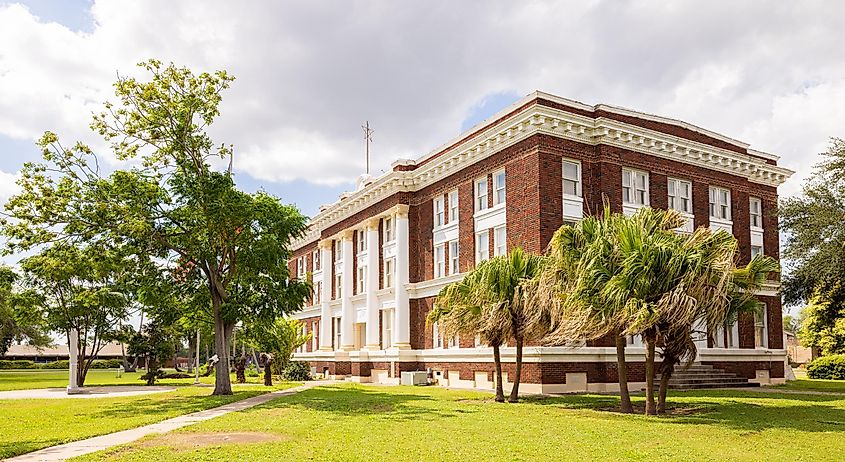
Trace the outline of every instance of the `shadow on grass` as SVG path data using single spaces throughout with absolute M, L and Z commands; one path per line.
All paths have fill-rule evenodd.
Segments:
M 746 432 L 757 432 L 772 428 L 797 430 L 805 432 L 845 432 L 845 406 L 824 404 L 833 401 L 845 401 L 841 397 L 837 399 L 826 396 L 746 392 L 730 390 L 680 392 L 670 395 L 667 401 L 667 407 L 694 409 L 698 411 L 682 415 L 668 415 L 648 418 L 668 425 L 713 425 Z M 576 410 L 601 410 L 619 406 L 619 397 L 611 395 L 574 395 L 559 397 L 525 397 L 524 403 Z M 613 412 L 602 412 L 601 417 L 611 419 L 647 418 L 641 415 L 630 415 Z M 645 398 L 641 396 L 631 396 L 635 406 L 643 404 Z M 762 403 L 758 400 L 778 400 L 774 403 Z
M 193 395 L 152 395 L 146 398 L 137 398 L 129 402 L 118 402 L 98 410 L 93 415 L 98 418 L 125 418 L 134 417 L 142 414 L 146 416 L 161 415 L 164 419 L 168 416 L 176 416 L 213 408 L 261 394 L 267 391 L 236 391 L 233 395 L 225 396 L 212 396 L 209 389 L 209 394 Z
M 381 416 L 387 420 L 432 420 L 453 417 L 463 414 L 477 412 L 477 410 L 456 406 L 446 408 L 429 405 L 434 404 L 442 399 L 425 393 L 381 387 L 339 385 L 313 388 L 284 398 L 276 399 L 255 408 L 253 410 L 296 407 L 319 412 L 326 412 L 346 417 L 368 415 Z

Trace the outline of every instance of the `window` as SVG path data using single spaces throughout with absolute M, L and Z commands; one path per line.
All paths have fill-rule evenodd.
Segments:
M 667 187 L 668 191 L 668 208 L 685 213 L 692 213 L 691 200 L 691 182 L 679 179 L 669 178 Z
M 456 274 L 460 273 L 459 264 L 459 249 L 457 240 L 449 241 L 449 274 Z
M 507 251 L 506 232 L 506 227 L 502 226 L 494 229 L 494 256 L 506 255 Z
M 339 299 L 342 298 L 342 290 L 343 280 L 342 273 L 337 273 L 335 276 L 335 299 Z
M 361 294 L 366 292 L 366 282 L 367 266 L 358 266 L 357 271 L 357 294 Z
M 317 280 L 314 285 L 314 290 L 312 298 L 314 306 L 315 305 L 317 305 L 321 303 L 322 288 L 322 282 L 321 280 Z
M 333 318 L 334 336 L 334 341 L 333 346 L 336 350 L 340 349 L 341 345 L 341 325 L 342 325 L 340 316 Z
M 434 247 L 434 277 L 437 278 L 445 276 L 445 244 L 439 244 Z
M 321 253 L 320 249 L 318 249 L 312 252 L 313 272 L 319 271 L 322 269 L 321 262 Z
M 384 261 L 384 288 L 389 288 L 393 287 L 394 269 L 394 264 L 395 260 L 393 258 L 389 258 Z
M 476 211 L 484 210 L 488 208 L 488 184 L 486 176 L 485 178 L 476 180 L 475 184 L 476 198 Z
M 312 351 L 317 351 L 319 343 L 318 334 L 318 322 L 314 321 L 312 321 L 311 326 L 311 330 L 312 336 L 311 341 Z
M 384 217 L 384 242 L 390 242 L 395 239 L 394 220 L 390 217 Z
M 763 252 L 763 247 L 758 245 L 752 245 L 751 248 L 751 258 L 755 258 L 756 256 L 761 255 L 765 252 Z
M 306 336 L 307 334 L 307 328 L 306 324 L 303 323 L 300 328 L 299 336 L 301 337 L 301 338 Z M 306 344 L 304 343 L 298 347 L 297 350 L 300 353 L 304 353 L 306 350 Z
M 731 219 L 731 202 L 730 195 L 731 193 L 729 189 L 711 186 L 709 190 L 709 199 L 710 217 L 716 219 L 730 221 Z
M 302 279 L 305 275 L 305 258 L 304 256 L 302 257 L 298 257 L 296 261 L 297 273 L 297 278 Z
M 505 170 L 493 173 L 494 193 L 493 199 L 494 201 L 494 205 L 502 204 L 505 203 L 506 197 L 506 191 Z
M 648 173 L 629 169 L 623 169 L 622 187 L 623 187 L 623 203 L 639 206 L 644 206 L 649 205 L 648 188 Z
M 448 193 L 449 218 L 449 222 L 452 223 L 457 221 L 459 216 L 459 204 L 458 191 L 456 190 Z
M 767 307 L 765 304 L 761 304 L 760 310 L 754 312 L 754 323 L 755 345 L 756 348 L 768 348 L 767 323 Z
M 579 162 L 563 160 L 563 194 L 566 196 L 570 196 L 581 197 L 582 193 L 581 186 L 581 165 Z
M 356 231 L 357 239 L 357 250 L 359 254 L 367 250 L 367 245 L 366 232 L 367 231 L 363 230 Z
M 476 264 L 481 262 L 489 259 L 489 231 L 485 230 L 480 232 L 476 234 L 475 245 L 476 243 Z
M 438 323 L 436 322 L 432 324 L 432 330 L 433 348 L 439 349 L 444 347 L 442 334 L 441 334 Z
M 749 201 L 750 219 L 750 227 L 763 228 L 762 218 L 762 214 L 761 199 L 754 197 L 750 197 Z
M 393 310 L 382 310 L 382 349 L 387 349 L 392 347 L 392 336 L 393 314 Z
M 342 241 L 340 240 L 335 240 L 334 243 L 334 256 L 335 262 L 340 262 L 343 260 L 342 245 Z
M 446 347 L 451 349 L 454 348 L 459 348 L 460 346 L 459 341 L 459 337 L 456 333 L 456 335 L 449 336 L 447 340 L 447 345 Z
M 445 223 L 444 197 L 440 196 L 435 198 L 433 202 L 434 212 L 434 227 L 438 228 L 444 225 Z

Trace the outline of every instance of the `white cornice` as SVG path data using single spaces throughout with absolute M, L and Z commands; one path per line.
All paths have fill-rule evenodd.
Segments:
M 328 206 L 312 219 L 309 231 L 291 245 L 295 249 L 319 239 L 321 231 L 397 193 L 418 191 L 537 133 L 541 133 L 590 145 L 602 144 L 616 146 L 677 162 L 706 168 L 745 178 L 754 183 L 777 187 L 794 172 L 788 169 L 767 163 L 762 159 L 606 118 L 593 118 L 542 105 L 530 105 L 523 110 L 452 147 L 436 157 L 424 156 L 426 161 L 412 170 L 391 171 L 374 180 L 367 186 Z M 545 94 L 532 94 L 520 103 L 538 96 L 545 99 L 562 100 Z M 564 100 L 567 105 L 573 106 L 577 103 Z M 618 109 L 606 105 L 605 110 Z

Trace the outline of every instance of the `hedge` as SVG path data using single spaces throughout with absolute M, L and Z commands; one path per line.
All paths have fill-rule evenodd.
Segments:
M 35 369 L 37 368 L 36 364 L 32 361 L 28 360 L 0 360 L 0 370 L 15 369 Z
M 806 368 L 808 376 L 813 379 L 822 379 L 845 380 L 845 354 L 838 355 L 824 356 L 816 359 L 807 364 Z
M 304 361 L 290 361 L 282 371 L 282 379 L 289 381 L 306 381 L 311 379 L 309 363 Z
M 36 363 L 30 360 L 0 360 L 0 370 L 21 369 L 41 369 L 60 370 L 69 368 L 69 361 L 65 360 L 55 361 L 47 363 Z M 118 359 L 111 359 L 107 360 L 96 360 L 91 364 L 91 369 L 116 369 L 121 366 L 122 361 Z

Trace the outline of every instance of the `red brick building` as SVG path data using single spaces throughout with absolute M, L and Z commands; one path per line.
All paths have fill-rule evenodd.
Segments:
M 683 122 L 606 105 L 589 106 L 537 91 L 444 146 L 416 160 L 397 160 L 386 175 L 361 180 L 357 191 L 342 195 L 339 201 L 322 208 L 304 238 L 295 243 L 291 271 L 299 277 L 313 277 L 315 292 L 311 304 L 295 316 L 314 337 L 295 357 L 309 361 L 317 371 L 362 381 L 396 383 L 401 371 L 432 369 L 441 382 L 454 386 L 489 388 L 493 384 L 492 351 L 472 338 L 444 337 L 435 326 L 426 326 L 425 318 L 439 290 L 485 259 L 517 247 L 541 253 L 558 227 L 601 209 L 605 197 L 614 211 L 630 213 L 643 206 L 678 209 L 688 218 L 687 231 L 699 226 L 728 229 L 740 242 L 742 263 L 761 251 L 778 259 L 777 187 L 793 173 L 777 165 L 777 156 L 749 149 L 749 145 Z M 716 329 L 699 339 L 699 361 L 763 383 L 783 381 L 784 352 L 778 281 L 772 280 L 759 297 L 767 305 L 763 315 L 741 317 L 735 325 Z M 526 391 L 613 390 L 616 385 L 616 357 L 612 342 L 596 341 L 581 347 L 526 347 L 523 383 Z M 638 338 L 631 338 L 629 352 L 631 387 L 642 386 L 644 351 Z M 504 372 L 513 369 L 514 349 L 503 349 Z

